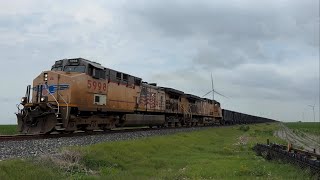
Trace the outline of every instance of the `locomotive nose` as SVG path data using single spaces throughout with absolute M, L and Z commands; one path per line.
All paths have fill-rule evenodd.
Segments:
M 26 108 L 19 113 L 17 114 L 18 124 L 18 131 L 23 134 L 44 134 L 49 133 L 54 129 L 57 122 L 57 118 L 53 112 L 48 110 L 49 109 L 44 109 L 39 105 L 36 106 L 28 108 Z

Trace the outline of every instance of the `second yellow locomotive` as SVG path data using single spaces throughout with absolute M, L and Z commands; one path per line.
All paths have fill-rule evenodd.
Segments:
M 34 79 L 33 86 L 29 85 L 27 88 L 26 95 L 21 100 L 22 107 L 17 114 L 19 132 L 26 134 L 43 134 L 50 133 L 54 131 L 63 132 L 72 132 L 78 130 L 83 130 L 87 131 L 96 130 L 105 130 L 120 126 L 157 126 L 161 127 L 190 126 L 196 126 L 214 124 L 223 124 L 221 107 L 219 102 L 203 98 L 171 88 L 164 87 L 160 87 L 153 83 L 143 82 L 141 78 L 103 67 L 101 64 L 81 58 L 65 59 L 56 61 L 51 70 L 42 72 L 39 76 Z

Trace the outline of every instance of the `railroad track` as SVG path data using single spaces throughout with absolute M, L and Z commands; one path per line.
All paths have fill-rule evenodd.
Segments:
M 76 137 L 83 136 L 96 135 L 109 134 L 122 133 L 129 132 L 148 131 L 152 131 L 170 129 L 194 128 L 209 128 L 207 127 L 215 128 L 230 127 L 230 125 L 229 126 L 220 126 L 215 125 L 211 126 L 202 126 L 182 127 L 176 127 L 156 128 L 152 128 L 146 127 L 127 129 L 129 128 L 117 128 L 107 131 L 94 131 L 88 132 L 80 131 L 72 133 L 64 134 L 65 133 L 57 134 L 50 134 L 30 135 L 19 134 L 13 135 L 4 135 L 0 136 L 0 142 L 11 141 L 22 141 L 26 140 L 47 139 L 57 138 L 68 137 Z M 231 126 L 235 126 L 233 125 L 231 125 Z
M 4 135 L 0 136 L 0 142 L 9 141 L 20 141 L 29 140 L 44 139 L 48 139 L 66 137 L 73 137 L 82 136 L 97 135 L 108 134 L 121 133 L 128 132 L 145 131 L 149 131 L 162 129 L 164 128 L 137 128 L 133 129 L 115 129 L 107 131 L 96 131 L 88 132 L 80 131 L 72 133 L 51 134 L 29 135 L 22 134 L 10 135 Z
M 72 137 L 83 136 L 96 135 L 109 134 L 122 133 L 129 132 L 148 131 L 163 130 L 168 129 L 172 129 L 193 128 L 209 128 L 207 127 L 216 128 L 220 128 L 240 125 L 242 124 L 234 124 L 232 125 L 225 125 L 195 126 L 188 127 L 184 126 L 180 127 L 175 127 L 155 128 L 144 127 L 136 128 L 116 128 L 111 130 L 105 131 L 91 131 L 87 132 L 83 131 L 79 131 L 72 133 L 49 134 L 31 135 L 20 134 L 12 135 L 0 135 L 0 142 L 11 141 L 20 141 L 29 140 L 44 139 L 48 139 L 66 137 Z M 245 125 L 249 125 L 251 124 L 247 124 Z

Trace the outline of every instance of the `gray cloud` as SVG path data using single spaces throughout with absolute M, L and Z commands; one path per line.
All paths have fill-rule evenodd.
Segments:
M 319 22 L 317 2 L 311 1 L 303 2 L 299 1 L 277 2 L 273 1 L 267 2 L 258 2 L 246 1 L 242 3 L 227 3 L 204 1 L 195 3 L 175 1 L 168 4 L 156 2 L 131 7 L 132 11 L 139 17 L 157 34 L 164 37 L 168 37 L 189 43 L 189 48 L 197 49 L 193 56 L 191 66 L 199 68 L 206 72 L 215 71 L 224 74 L 228 77 L 223 77 L 226 82 L 237 87 L 237 92 L 227 91 L 233 96 L 241 98 L 288 100 L 298 97 L 305 100 L 313 100 L 319 92 L 318 82 L 319 78 L 317 66 L 319 42 Z M 295 70 L 289 69 L 305 62 L 312 65 L 305 69 Z M 185 72 L 188 77 L 194 77 L 195 73 Z M 298 77 L 302 74 L 311 74 L 311 77 Z M 175 76 L 179 76 L 178 71 L 174 71 Z M 286 74 L 280 71 L 285 70 Z M 158 73 L 157 77 L 161 77 Z
M 235 40 L 256 40 L 283 38 L 295 36 L 311 39 L 309 33 L 304 36 L 299 34 L 302 29 L 309 32 L 313 32 L 311 36 L 318 32 L 314 28 L 318 28 L 315 23 L 319 22 L 318 13 L 317 2 L 313 1 L 307 1 L 303 2 L 296 0 L 295 1 L 281 2 L 276 1 L 262 2 L 253 1 L 241 3 L 234 1 L 223 3 L 215 1 L 202 1 L 198 2 L 172 1 L 169 3 L 164 3 L 160 1 L 154 1 L 148 2 L 142 1 L 143 3 L 134 6 L 130 6 L 130 10 L 151 25 L 154 29 L 174 38 L 187 37 L 194 34 L 198 34 L 202 36 L 216 36 L 216 34 L 227 37 L 231 36 Z M 307 28 L 308 26 L 313 28 Z
M 253 114 L 268 111 L 267 116 L 284 120 L 298 120 L 297 115 L 305 104 L 312 104 L 319 93 L 319 2 L 294 0 L 288 1 L 267 1 L 231 0 L 227 2 L 213 1 L 144 1 L 90 1 L 52 2 L 31 0 L 33 1 L 13 1 L 0 3 L 0 64 L 3 69 L 0 78 L 1 84 L 10 84 L 2 88 L 2 97 L 1 109 L 5 112 L 1 115 L 0 124 L 4 118 L 14 122 L 15 104 L 24 93 L 26 85 L 31 83 L 33 78 L 43 70 L 49 69 L 54 60 L 71 57 L 83 57 L 97 61 L 109 67 L 142 77 L 145 81 L 156 82 L 162 86 L 168 86 L 201 96 L 211 89 L 210 72 L 214 75 L 215 88 L 231 98 L 227 99 L 217 96 L 223 107 Z
M 319 26 L 318 9 L 314 1 L 308 1 L 304 3 L 300 1 L 280 2 L 276 1 L 264 2 L 257 2 L 247 1 L 240 3 L 236 1 L 232 1 L 228 3 L 205 1 L 195 3 L 176 1 L 169 3 L 156 2 L 139 4 L 142 6 L 134 6 L 129 9 L 139 17 L 147 24 L 149 28 L 158 33 L 162 36 L 174 38 L 180 40 L 201 38 L 207 40 L 199 47 L 193 47 L 199 49 L 194 59 L 194 63 L 213 68 L 231 68 L 240 64 L 250 62 L 258 62 L 263 63 L 267 62 L 282 61 L 287 58 L 291 58 L 290 51 L 295 51 L 307 49 L 312 49 L 316 52 L 319 45 Z M 289 50 L 286 48 L 294 48 Z

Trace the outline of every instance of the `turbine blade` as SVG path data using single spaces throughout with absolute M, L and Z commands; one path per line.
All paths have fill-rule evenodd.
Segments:
M 204 97 L 211 93 L 213 91 L 219 95 L 225 97 L 226 98 L 230 98 L 214 90 L 212 90 L 210 91 L 201 97 Z
M 211 93 L 212 91 L 213 90 L 210 91 L 201 97 L 204 97 Z
M 216 91 L 213 91 L 216 93 L 221 96 L 226 97 L 224 98 L 228 98 L 228 97 Z

